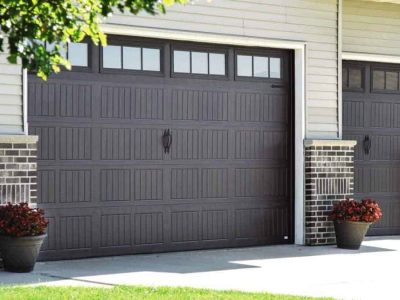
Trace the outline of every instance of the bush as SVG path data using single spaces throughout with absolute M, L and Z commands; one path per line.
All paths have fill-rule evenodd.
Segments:
M 360 202 L 356 200 L 352 199 L 348 199 L 337 203 L 333 206 L 333 209 L 330 215 L 330 219 L 333 221 L 343 221 L 366 222 L 373 222 L 377 221 L 382 217 L 382 213 L 380 208 L 377 202 L 371 199 L 364 199 Z
M 7 236 L 17 237 L 34 236 L 44 234 L 46 227 L 47 229 L 48 221 L 44 217 L 44 211 L 40 209 L 31 208 L 27 203 L 13 204 L 9 203 L 8 204 L 0 207 L 0 235 Z

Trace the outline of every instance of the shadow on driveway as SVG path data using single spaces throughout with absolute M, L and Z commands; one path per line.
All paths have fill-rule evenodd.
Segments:
M 16 274 L 0 271 L 0 284 L 32 284 L 50 282 L 68 279 L 89 283 L 107 285 L 113 285 L 118 284 L 118 280 L 104 281 L 97 281 L 94 277 L 98 276 L 110 278 L 114 275 L 118 275 L 118 278 L 123 278 L 124 274 L 133 277 L 138 274 L 146 273 L 189 274 L 228 271 L 235 271 L 257 269 L 261 268 L 263 264 L 267 264 L 276 261 L 282 262 L 282 266 L 301 264 L 303 260 L 314 257 L 322 262 L 328 261 L 337 256 L 343 257 L 352 256 L 356 257 L 362 255 L 387 252 L 400 251 L 400 237 L 371 237 L 366 240 L 359 251 L 338 249 L 334 246 L 317 246 L 311 247 L 291 245 L 257 247 L 200 251 L 180 252 L 155 254 L 120 256 L 48 262 L 38 262 L 34 271 L 29 274 Z

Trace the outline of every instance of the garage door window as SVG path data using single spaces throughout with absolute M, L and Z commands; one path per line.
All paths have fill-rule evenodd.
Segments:
M 201 51 L 179 50 L 173 50 L 173 73 L 178 74 L 208 75 L 219 76 L 226 76 L 226 68 L 225 64 L 226 58 L 226 54 L 220 53 Z
M 103 68 L 106 69 L 131 70 L 138 71 L 161 72 L 161 49 L 155 48 L 136 47 L 115 45 L 108 46 L 103 47 L 102 56 Z
M 250 55 L 244 55 L 240 54 L 236 56 L 236 74 L 238 77 L 259 78 L 266 78 L 281 79 L 281 58 L 275 57 L 270 57 Z
M 342 85 L 344 90 L 347 91 L 363 91 L 364 89 L 364 73 L 365 71 L 363 67 L 350 65 L 348 66 L 344 66 L 343 68 Z
M 372 73 L 372 87 L 374 91 L 388 92 L 391 93 L 395 92 L 395 93 L 399 91 L 399 72 L 395 70 L 373 70 Z
M 86 43 L 68 43 L 68 45 L 66 48 L 65 44 L 61 44 L 61 47 L 60 52 L 63 57 L 68 59 L 73 67 L 88 67 L 88 44 Z M 55 44 L 53 43 L 48 43 L 46 44 L 46 48 L 49 52 L 50 51 L 54 50 Z

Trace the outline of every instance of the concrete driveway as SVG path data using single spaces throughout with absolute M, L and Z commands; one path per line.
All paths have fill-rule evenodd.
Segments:
M 330 296 L 339 299 L 368 299 L 381 300 L 400 299 L 399 275 L 400 271 L 400 237 L 368 238 L 359 251 L 341 250 L 333 246 L 315 247 L 307 247 L 291 245 L 187 252 L 125 256 L 38 263 L 33 274 L 16 274 L 0 271 L 0 284 L 26 284 L 103 286 L 126 285 L 167 286 L 183 286 L 216 289 L 230 289 L 246 291 L 261 291 L 312 296 Z

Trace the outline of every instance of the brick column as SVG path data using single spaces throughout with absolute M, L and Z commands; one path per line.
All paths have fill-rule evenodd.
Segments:
M 15 135 L 0 135 L 0 204 L 4 204 L 8 202 L 15 203 L 21 202 L 36 203 L 37 194 L 37 144 L 38 138 L 37 136 Z
M 305 143 L 305 241 L 307 245 L 326 245 L 335 243 L 335 235 L 332 222 L 328 220 L 328 214 L 331 209 L 334 202 L 344 200 L 348 197 L 353 196 L 354 178 L 354 147 L 357 141 L 329 140 L 307 140 Z

